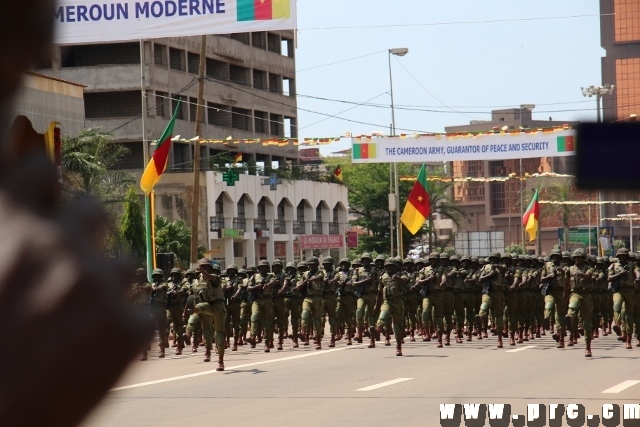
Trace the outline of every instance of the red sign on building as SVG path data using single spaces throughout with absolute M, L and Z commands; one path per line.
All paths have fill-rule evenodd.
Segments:
M 347 235 L 347 247 L 350 248 L 357 248 L 358 246 L 358 233 L 356 232 L 348 232 Z
M 344 246 L 344 239 L 343 235 L 335 234 L 329 235 L 303 235 L 299 237 L 300 247 L 301 250 L 314 249 L 331 249 L 340 248 Z

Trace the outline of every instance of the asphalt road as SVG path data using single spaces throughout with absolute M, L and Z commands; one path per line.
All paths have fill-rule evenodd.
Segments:
M 602 414 L 602 404 L 613 403 L 620 405 L 640 403 L 640 348 L 627 350 L 612 336 L 597 338 L 592 345 L 594 357 L 585 359 L 583 339 L 574 348 L 556 349 L 550 334 L 512 348 L 497 349 L 495 337 L 437 349 L 434 341 L 409 343 L 403 346 L 404 357 L 396 357 L 394 343 L 390 348 L 380 344 L 374 349 L 368 349 L 365 344 L 346 346 L 345 341 L 340 341 L 335 349 L 328 349 L 326 336 L 323 350 L 317 351 L 311 347 L 292 349 L 290 340 L 285 343 L 285 350 L 266 354 L 259 348 L 240 347 L 238 352 L 226 351 L 226 372 L 215 372 L 215 358 L 204 364 L 202 350 L 194 354 L 189 351 L 182 356 L 173 356 L 173 349 L 168 350 L 166 359 L 158 359 L 155 350 L 147 362 L 136 362 L 86 422 L 87 426 L 257 425 L 265 427 L 294 423 L 308 426 L 439 426 L 441 404 L 511 404 L 512 414 L 526 414 L 528 404 L 583 404 L 587 414 Z

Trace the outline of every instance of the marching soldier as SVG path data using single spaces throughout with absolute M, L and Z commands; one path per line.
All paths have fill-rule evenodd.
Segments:
M 215 327 L 215 343 L 217 348 L 218 360 L 217 371 L 224 371 L 224 365 L 225 339 L 224 335 L 226 310 L 224 300 L 224 292 L 220 278 L 220 269 L 218 265 L 213 266 L 208 258 L 204 258 L 198 261 L 198 267 L 199 279 L 194 293 L 197 298 L 197 303 L 194 309 L 194 313 L 200 315 L 201 322 L 206 351 L 204 362 L 210 362 L 213 345 L 212 327 Z
M 232 335 L 234 340 L 231 350 L 237 352 L 240 336 L 240 316 L 241 304 L 239 292 L 241 289 L 243 279 L 238 274 L 238 269 L 236 265 L 232 264 L 227 267 L 227 276 L 224 280 L 223 284 L 223 288 L 225 296 L 227 313 L 225 325 L 226 338 L 228 341 Z
M 381 283 L 382 303 L 380 307 L 380 314 L 377 323 L 378 332 L 381 333 L 383 327 L 387 324 L 389 320 L 392 322 L 396 343 L 396 356 L 402 356 L 402 350 L 401 346 L 404 333 L 402 326 L 402 322 L 404 315 L 404 307 L 402 299 L 404 292 L 404 287 L 408 283 L 409 279 L 407 275 L 402 273 L 401 266 L 401 262 L 392 258 L 388 258 L 385 262 L 385 272 L 381 277 Z
M 550 254 L 551 261 L 546 264 L 543 270 L 541 280 L 542 293 L 545 295 L 545 307 L 543 325 L 545 330 L 549 330 L 551 321 L 552 312 L 555 308 L 557 325 L 556 332 L 552 336 L 558 343 L 557 348 L 564 348 L 565 341 L 564 337 L 566 333 L 566 325 L 565 321 L 568 291 L 565 289 L 567 281 L 567 269 L 561 263 L 562 259 L 562 255 L 559 250 L 555 249 Z
M 337 331 L 336 315 L 337 307 L 337 300 L 336 289 L 337 283 L 334 279 L 335 274 L 334 267 L 334 262 L 332 257 L 328 256 L 323 259 L 322 263 L 325 273 L 325 284 L 323 296 L 324 306 L 324 312 L 325 312 L 329 322 L 331 335 L 329 347 L 335 347 L 335 342 Z
M 269 272 L 269 263 L 265 260 L 261 260 L 258 265 L 258 273 L 253 275 L 248 284 L 248 290 L 251 295 L 252 303 L 251 326 L 251 338 L 247 341 L 251 344 L 251 348 L 255 348 L 260 329 L 259 325 L 261 321 L 265 331 L 264 340 L 265 344 L 264 348 L 264 352 L 270 352 L 270 337 L 272 337 L 273 305 L 272 295 L 277 281 L 274 275 Z
M 501 258 L 499 252 L 492 252 L 489 257 L 489 262 L 483 268 L 480 274 L 478 281 L 483 284 L 483 289 L 482 302 L 479 315 L 483 322 L 487 322 L 489 310 L 493 311 L 495 319 L 495 327 L 498 333 L 498 348 L 503 348 L 502 336 L 503 324 L 503 320 L 504 294 L 502 272 L 498 266 Z
M 453 283 L 452 287 L 453 293 L 453 304 L 454 312 L 453 323 L 455 327 L 455 337 L 456 343 L 462 343 L 464 322 L 465 316 L 463 290 L 464 292 L 464 280 L 466 279 L 468 272 L 467 270 L 462 270 L 460 259 L 457 255 L 451 255 L 450 261 L 456 273 L 453 279 Z
M 446 333 L 444 346 L 450 346 L 450 335 L 453 328 L 454 295 L 453 286 L 457 271 L 449 262 L 449 255 L 445 253 L 440 253 L 440 261 L 442 272 L 440 287 L 442 288 L 443 310 L 443 317 L 445 332 Z
M 585 357 L 592 357 L 591 347 L 592 333 L 592 299 L 591 294 L 593 290 L 592 277 L 594 270 L 585 264 L 586 255 L 582 249 L 576 249 L 573 254 L 574 265 L 569 267 L 567 276 L 568 284 L 567 284 L 571 291 L 571 295 L 569 301 L 569 307 L 566 320 L 566 325 L 570 332 L 568 347 L 574 345 L 578 327 L 578 320 L 577 313 L 580 312 L 584 329 L 584 334 L 586 346 Z
M 408 276 L 409 281 L 406 286 L 406 291 L 404 296 L 405 310 L 405 317 L 408 323 L 410 340 L 411 342 L 415 342 L 415 332 L 417 325 L 416 318 L 418 307 L 418 291 L 414 287 L 417 277 L 417 272 L 414 271 L 415 264 L 413 258 L 406 258 L 403 263 L 406 275 Z
M 164 281 L 164 275 L 162 269 L 155 269 L 152 273 L 152 279 L 153 281 L 151 285 L 152 290 L 150 308 L 151 314 L 158 330 L 159 338 L 160 358 L 165 358 L 165 348 L 168 347 L 167 334 L 166 328 L 167 326 L 166 305 L 167 301 L 167 285 Z
M 516 345 L 515 336 L 518 324 L 517 320 L 518 310 L 518 304 L 522 302 L 518 300 L 518 296 L 517 292 L 522 280 L 522 270 L 512 265 L 512 258 L 511 254 L 504 253 L 501 258 L 503 271 L 503 289 L 505 290 L 504 297 L 504 314 L 503 318 L 505 330 L 508 334 L 510 340 L 509 343 L 512 347 Z M 498 333 L 504 335 L 502 329 L 498 329 Z M 503 313 L 503 310 L 499 313 L 495 313 L 496 317 Z
M 184 341 L 183 316 L 183 312 L 187 288 L 182 280 L 182 275 L 180 269 L 176 268 L 173 268 L 170 273 L 170 280 L 168 284 L 166 309 L 173 323 L 174 335 L 177 341 L 176 355 L 181 355 L 184 347 Z
M 456 296 L 462 300 L 460 316 L 456 312 L 456 317 L 458 332 L 458 338 L 462 339 L 462 332 L 465 319 L 468 328 L 466 341 L 472 342 L 472 332 L 475 316 L 475 301 L 474 286 L 475 282 L 474 273 L 471 267 L 471 258 L 465 255 L 461 257 L 461 267 L 456 278 L 456 288 L 460 287 L 463 291 Z
M 285 293 L 283 265 L 281 259 L 275 259 L 272 264 L 272 273 L 274 276 L 276 281 L 274 285 L 275 287 L 273 293 L 273 318 L 277 321 L 278 331 L 278 339 L 277 350 L 283 350 L 283 340 L 288 331 L 288 319 L 285 307 Z M 274 329 L 272 324 L 271 332 L 269 337 L 270 343 L 270 348 L 273 348 L 273 341 Z
M 375 312 L 376 299 L 378 292 L 377 288 L 378 280 L 378 270 L 372 264 L 372 259 L 370 253 L 364 253 L 361 258 L 362 265 L 354 275 L 354 295 L 357 299 L 356 317 L 357 327 L 357 336 L 356 340 L 361 344 L 364 331 L 364 323 L 365 309 L 368 310 L 368 319 L 370 330 L 370 340 L 369 348 L 375 348 L 375 337 L 374 326 L 376 321 Z
M 443 272 L 440 266 L 440 255 L 434 251 L 428 258 L 429 264 L 419 273 L 414 287 L 423 298 L 422 315 L 423 326 L 424 328 L 422 339 L 424 341 L 431 341 L 431 325 L 434 324 L 434 328 L 437 332 L 437 348 L 443 348 L 442 337 L 444 332 L 443 313 L 443 297 L 442 280 Z
M 352 345 L 352 340 L 355 329 L 355 325 L 353 321 L 355 303 L 354 299 L 352 282 L 355 270 L 350 269 L 351 264 L 348 258 L 344 258 L 340 260 L 339 269 L 334 275 L 334 279 L 337 283 L 338 306 L 337 313 L 337 322 L 344 322 L 347 332 L 347 345 Z
M 301 301 L 301 295 L 297 287 L 300 277 L 297 272 L 295 263 L 290 262 L 286 265 L 283 285 L 285 290 L 284 292 L 285 298 L 285 318 L 291 318 L 292 333 L 293 341 L 293 348 L 299 348 L 298 337 L 300 321 Z
M 487 325 L 485 325 L 479 315 L 480 309 L 481 309 L 483 285 L 479 281 L 480 274 L 482 269 L 486 263 L 484 258 L 472 257 L 471 260 L 471 267 L 473 271 L 472 275 L 475 303 L 475 312 L 474 327 L 476 330 L 476 335 L 478 340 L 482 340 L 483 338 L 487 338 Z
M 151 284 L 147 283 L 146 272 L 145 268 L 138 268 L 136 271 L 135 282 L 132 286 L 130 297 L 132 308 L 142 316 L 148 317 L 149 313 L 150 297 L 152 290 Z M 140 361 L 146 361 L 148 357 L 147 349 L 145 347 Z
M 613 299 L 614 319 L 615 325 L 613 329 L 618 336 L 622 336 L 624 342 L 627 349 L 632 349 L 631 343 L 633 331 L 635 301 L 634 300 L 634 283 L 638 284 L 640 273 L 629 261 L 629 251 L 625 248 L 619 248 L 616 254 L 618 261 L 611 266 L 608 278 L 609 288 L 613 294 Z M 623 305 L 624 303 L 625 319 L 624 330 L 621 326 L 622 318 Z
M 309 325 L 311 318 L 315 332 L 316 350 L 321 350 L 321 345 L 322 333 L 321 329 L 322 325 L 321 318 L 323 313 L 324 271 L 319 268 L 319 260 L 315 257 L 311 257 L 307 262 L 310 269 L 303 274 L 301 283 L 296 288 L 303 293 L 306 289 L 306 295 L 304 299 L 301 316 L 302 320 L 302 327 L 305 332 L 305 345 L 309 346 Z

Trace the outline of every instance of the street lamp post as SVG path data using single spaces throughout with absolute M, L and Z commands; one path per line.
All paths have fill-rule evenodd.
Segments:
M 395 220 L 396 230 L 396 235 L 397 255 L 401 257 L 401 233 L 399 207 L 399 181 L 397 163 L 393 162 L 394 187 L 393 192 L 395 196 L 396 222 Z M 391 55 L 400 56 L 404 56 L 409 52 L 409 48 L 393 48 L 388 50 L 388 57 L 390 86 L 391 106 L 392 122 L 392 136 L 395 136 L 396 132 L 395 115 L 395 110 L 393 90 L 393 83 L 391 61 Z M 391 226 L 390 234 L 391 238 L 391 251 L 393 251 L 393 230 Z
M 603 86 L 598 86 L 592 85 L 588 87 L 581 87 L 581 90 L 584 97 L 596 97 L 597 113 L 597 121 L 599 124 L 602 120 L 601 111 L 601 98 L 605 95 L 610 95 L 614 93 L 615 85 L 606 84 Z M 605 205 L 601 203 L 599 212 L 600 218 L 605 218 L 606 214 L 606 210 Z M 598 198 L 600 202 L 604 201 L 604 194 L 602 190 L 598 191 Z M 606 222 L 604 222 L 600 225 L 606 226 Z

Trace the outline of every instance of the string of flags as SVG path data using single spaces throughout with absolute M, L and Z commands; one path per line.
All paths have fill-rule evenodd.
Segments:
M 541 128 L 527 128 L 511 129 L 507 126 L 500 127 L 498 126 L 492 128 L 492 130 L 483 131 L 447 133 L 423 133 L 401 134 L 395 136 L 385 135 L 379 132 L 375 132 L 370 135 L 365 135 L 353 136 L 354 139 L 362 139 L 391 138 L 398 138 L 402 139 L 409 138 L 434 137 L 438 140 L 443 139 L 474 138 L 489 135 L 518 136 L 522 134 L 533 135 L 540 133 L 552 133 L 560 131 L 564 131 L 573 129 L 573 127 L 565 123 L 564 125 Z
M 290 145 L 297 146 L 307 146 L 328 145 L 332 143 L 341 141 L 341 137 L 323 138 L 305 138 L 301 140 L 298 138 L 253 138 L 235 139 L 230 136 L 224 139 L 207 139 L 196 137 L 188 139 L 178 135 L 171 140 L 174 142 L 181 142 L 185 143 L 194 142 L 199 140 L 201 144 L 221 144 L 225 145 L 258 144 L 265 146 L 277 146 L 281 147 Z
M 526 181 L 527 179 L 544 178 L 562 178 L 571 179 L 576 178 L 572 175 L 554 173 L 550 172 L 540 173 L 529 174 L 527 173 L 523 176 L 518 176 L 514 173 L 504 177 L 446 177 L 438 176 L 426 177 L 427 181 L 450 182 L 464 183 L 465 182 L 506 182 L 513 179 L 514 180 Z M 402 181 L 416 181 L 416 176 L 402 176 L 398 179 Z

